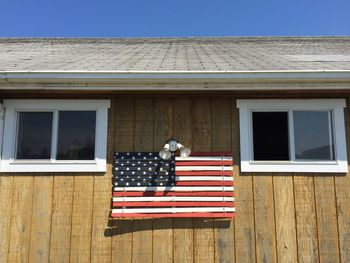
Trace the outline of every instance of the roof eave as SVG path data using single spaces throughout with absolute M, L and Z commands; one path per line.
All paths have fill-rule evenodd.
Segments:
M 99 83 L 116 84 L 121 83 L 125 84 L 144 83 L 151 84 L 170 83 L 186 84 L 227 83 L 248 83 L 271 82 L 350 82 L 350 70 L 303 70 L 294 71 L 282 70 L 280 71 L 0 71 L 0 84 L 46 83 L 65 83 L 90 84 Z M 91 88 L 82 86 L 80 90 L 91 90 Z M 0 89 L 6 89 L 6 85 L 1 85 Z M 155 90 L 151 86 L 148 90 Z M 118 90 L 121 88 L 116 86 L 115 89 Z M 147 86 L 143 89 L 147 91 Z

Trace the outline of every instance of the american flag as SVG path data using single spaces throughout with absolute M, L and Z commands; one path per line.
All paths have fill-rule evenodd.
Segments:
M 158 152 L 117 152 L 114 156 L 113 178 L 114 176 L 113 207 L 111 215 L 114 218 L 148 217 L 150 218 L 173 217 L 212 217 L 216 218 L 233 217 L 235 213 L 233 192 L 232 161 L 231 153 L 205 152 L 207 153 L 192 153 L 190 157 L 184 158 L 173 155 L 170 160 L 163 160 L 159 157 Z

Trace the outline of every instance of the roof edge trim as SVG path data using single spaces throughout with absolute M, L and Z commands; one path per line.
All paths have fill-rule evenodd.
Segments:
M 350 82 L 350 70 L 324 70 L 286 71 L 282 70 L 280 71 L 0 71 L 0 83 L 6 84 L 27 83 L 80 83 L 84 84 L 89 83 L 131 83 L 145 81 L 145 83 L 164 83 L 169 82 L 202 84 L 208 82 L 214 83 L 217 82 L 240 82 L 245 83 L 250 82 L 254 83 L 259 82 L 308 82 L 312 81 L 321 82 Z M 80 87 L 80 90 L 84 90 L 85 87 Z M 143 90 L 148 90 L 146 85 Z M 121 88 L 115 87 L 115 91 Z M 90 90 L 87 86 L 85 90 Z M 149 90 L 155 89 L 150 87 Z M 5 87 L 0 87 L 1 90 Z

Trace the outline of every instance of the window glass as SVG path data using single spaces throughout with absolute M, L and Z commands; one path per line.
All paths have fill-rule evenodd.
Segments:
M 96 115 L 96 111 L 59 111 L 58 130 L 57 160 L 93 160 L 95 157 L 95 137 Z
M 252 112 L 253 126 L 253 140 L 254 160 L 262 161 L 263 160 L 289 160 L 289 150 L 288 127 L 288 112 Z
M 330 112 L 324 111 L 293 111 L 294 123 L 295 155 L 297 160 L 334 160 L 332 131 L 331 116 Z
M 18 117 L 17 144 L 16 159 L 50 159 L 51 151 L 51 142 L 52 128 L 53 112 L 19 112 Z

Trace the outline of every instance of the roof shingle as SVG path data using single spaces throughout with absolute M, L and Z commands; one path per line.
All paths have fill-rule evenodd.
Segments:
M 163 71 L 167 70 L 186 71 L 265 71 L 288 70 L 350 70 L 350 37 L 223 37 L 221 38 L 133 38 L 129 39 L 107 38 L 29 38 L 25 39 L 9 38 L 0 38 L 0 71 L 73 71 L 77 70 L 96 71 Z

